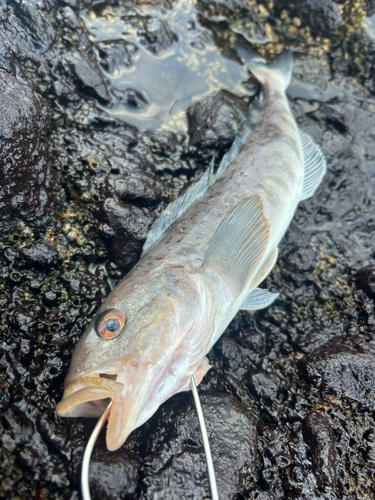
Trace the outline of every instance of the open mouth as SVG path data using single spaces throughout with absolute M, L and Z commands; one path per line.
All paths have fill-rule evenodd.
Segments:
M 100 373 L 87 376 L 74 380 L 65 388 L 63 397 L 56 407 L 56 412 L 59 416 L 68 417 L 99 417 L 104 410 L 108 403 L 109 399 L 116 400 L 119 396 L 123 388 L 123 384 L 117 382 L 117 374 Z

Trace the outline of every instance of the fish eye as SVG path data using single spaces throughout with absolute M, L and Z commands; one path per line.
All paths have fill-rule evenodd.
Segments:
M 118 336 L 122 331 L 126 323 L 126 318 L 123 312 L 117 309 L 113 309 L 104 312 L 98 319 L 95 326 L 96 332 L 101 338 L 106 339 L 112 339 Z

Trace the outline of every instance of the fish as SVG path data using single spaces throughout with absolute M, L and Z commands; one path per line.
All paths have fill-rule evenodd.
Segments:
M 274 267 L 278 253 L 278 246 L 294 215 L 299 202 L 313 196 L 327 169 L 324 154 L 308 135 L 299 130 L 288 103 L 286 91 L 292 77 L 293 57 L 289 51 L 284 51 L 269 62 L 242 45 L 237 43 L 236 50 L 242 61 L 260 83 L 261 91 L 244 116 L 233 144 L 215 172 L 213 165 L 177 199 L 168 206 L 154 224 L 146 240 L 140 260 L 107 297 L 75 347 L 69 371 L 65 380 L 63 397 L 56 407 L 57 415 L 64 417 L 99 417 L 112 399 L 105 444 L 110 451 L 122 446 L 131 432 L 148 420 L 167 399 L 179 392 L 189 390 L 192 376 L 197 386 L 210 368 L 207 354 L 239 310 L 254 311 L 270 306 L 279 295 L 258 287 Z

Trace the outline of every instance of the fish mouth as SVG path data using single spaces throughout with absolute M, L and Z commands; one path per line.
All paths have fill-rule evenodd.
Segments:
M 109 417 L 106 438 L 107 450 L 114 451 L 121 447 L 126 440 L 129 434 L 138 426 L 137 422 L 142 406 L 143 396 L 143 390 L 135 386 L 129 381 L 125 384 L 118 381 L 117 375 L 105 373 L 96 373 L 89 376 L 84 376 L 69 383 L 65 388 L 62 400 L 57 404 L 56 411 L 57 415 L 64 417 L 91 417 L 98 418 L 101 416 L 108 405 L 110 400 L 112 400 L 112 405 Z
M 109 399 L 115 400 L 119 397 L 123 389 L 123 384 L 117 382 L 117 375 L 102 373 L 82 377 L 72 381 L 65 389 L 62 400 L 58 404 L 56 408 L 56 412 L 59 416 L 66 417 L 100 417 L 108 403 Z

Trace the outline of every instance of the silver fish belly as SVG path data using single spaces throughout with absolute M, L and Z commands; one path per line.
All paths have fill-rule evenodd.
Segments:
M 180 391 L 189 389 L 189 379 L 193 374 L 198 385 L 209 368 L 206 354 L 221 335 L 239 309 L 256 310 L 268 306 L 278 295 L 257 288 L 274 266 L 277 256 L 277 246 L 289 225 L 299 202 L 313 194 L 325 172 L 325 157 L 309 137 L 300 132 L 290 111 L 285 92 L 291 78 L 292 60 L 290 53 L 283 53 L 270 64 L 240 49 L 239 53 L 263 87 L 263 98 L 251 107 L 241 126 L 239 134 L 215 175 L 211 169 L 178 200 L 170 205 L 155 224 L 145 244 L 142 258 L 136 266 L 117 286 L 105 301 L 77 345 L 66 381 L 64 395 L 56 410 L 60 416 L 100 416 L 110 397 L 113 401 L 107 432 L 107 447 L 113 451 L 122 445 L 131 431 L 146 421 L 167 398 Z

